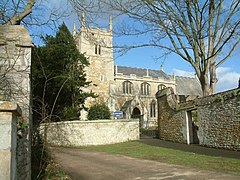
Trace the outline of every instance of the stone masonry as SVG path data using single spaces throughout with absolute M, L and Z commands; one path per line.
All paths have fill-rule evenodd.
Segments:
M 200 101 L 196 102 L 199 107 L 197 108 L 198 112 L 199 124 L 199 139 L 200 145 L 219 148 L 229 149 L 236 150 L 240 151 L 240 88 L 235 90 L 229 91 L 200 99 Z
M 98 145 L 111 144 L 129 141 L 134 140 L 139 140 L 139 120 L 96 120 L 94 121 L 68 121 L 64 122 L 48 123 L 42 124 L 40 128 L 40 132 L 47 143 L 57 146 L 79 146 Z
M 184 123 L 185 122 L 181 120 L 185 118 L 182 112 L 179 112 L 175 110 L 177 105 L 177 102 L 176 97 L 172 89 L 168 88 L 161 90 L 157 93 L 158 107 L 158 125 L 160 136 L 161 139 L 171 141 L 173 142 L 186 143 L 186 138 L 184 134 L 184 132 L 185 132 L 183 128 L 185 127 Z
M 217 94 L 210 96 L 208 96 L 183 103 L 178 103 L 173 92 L 171 88 L 167 88 L 155 94 L 158 100 L 158 107 L 159 113 L 158 120 L 160 139 L 162 139 L 182 143 L 194 143 L 194 134 L 196 134 L 198 141 L 200 145 L 204 146 L 234 150 L 240 150 L 240 89 L 236 89 Z M 193 110 L 197 112 L 196 122 L 194 122 L 193 113 L 192 115 Z
M 10 102 L 6 102 L 0 101 L 0 130 L 1 134 L 0 139 L 0 179 L 3 180 L 12 180 L 19 179 L 17 173 L 17 139 L 16 140 L 17 132 L 17 117 L 21 115 L 21 111 L 19 107 L 16 103 Z
M 17 143 L 17 179 L 25 179 L 23 180 L 31 179 L 31 145 L 30 141 L 31 137 L 30 134 L 31 134 L 30 130 L 32 125 L 30 105 L 30 81 L 31 53 L 31 49 L 33 45 L 32 40 L 27 30 L 23 26 L 15 25 L 0 26 L 0 87 L 0 100 L 9 101 L 13 101 L 19 104 L 19 105 L 22 110 L 22 114 L 21 118 L 18 118 L 17 125 L 21 124 L 21 128 L 18 129 Z

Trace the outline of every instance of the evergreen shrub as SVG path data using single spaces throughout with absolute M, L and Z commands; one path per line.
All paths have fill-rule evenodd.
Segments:
M 88 120 L 92 120 L 105 119 L 110 119 L 111 115 L 110 110 L 104 103 L 98 103 L 100 104 L 95 104 L 91 107 L 90 108 L 88 114 Z

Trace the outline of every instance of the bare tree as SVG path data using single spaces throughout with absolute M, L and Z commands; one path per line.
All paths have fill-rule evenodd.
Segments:
M 26 27 L 30 28 L 35 27 L 34 29 L 36 30 L 36 26 L 41 28 L 42 27 L 50 26 L 54 25 L 54 26 L 58 25 L 58 22 L 61 22 L 61 18 L 66 17 L 69 13 L 66 12 L 64 7 L 60 10 L 53 5 L 49 7 L 45 7 L 46 3 L 44 0 L 40 1 L 32 0 L 5 0 L 0 2 L 0 25 L 18 25 L 22 24 Z M 16 66 L 19 66 L 18 62 L 22 61 L 20 56 L 23 54 L 20 49 L 13 51 L 13 49 L 4 46 L 8 38 L 1 36 L 3 32 L 1 31 L 0 39 L 4 42 L 1 42 L 0 47 L 1 47 L 0 52 L 1 52 L 0 59 L 0 98 L 3 100 L 10 100 L 13 95 L 13 87 L 19 86 L 12 79 L 7 76 L 13 72 L 11 71 L 24 72 L 28 73 L 26 69 L 16 70 Z M 39 15 L 44 13 L 47 15 L 41 16 Z M 33 34 L 35 35 L 42 36 L 41 34 Z M 15 56 L 12 60 L 13 54 Z M 15 54 L 19 54 L 18 56 Z
M 22 20 L 27 16 L 32 13 L 32 9 L 36 1 L 34 0 L 28 0 L 26 1 L 22 0 L 12 1 L 8 0 L 10 1 L 3 1 L 1 5 L 0 6 L 0 11 L 1 15 L 0 18 L 1 24 L 15 25 L 19 25 Z
M 118 16 L 121 15 L 125 15 L 121 18 L 126 18 L 131 24 L 126 23 L 119 29 L 115 29 L 115 32 L 120 33 L 123 35 L 131 36 L 147 34 L 150 37 L 146 43 L 134 44 L 129 44 L 123 47 L 123 51 L 129 48 L 133 48 L 149 46 L 157 47 L 164 51 L 165 54 L 174 53 L 180 56 L 181 59 L 191 64 L 194 69 L 201 84 L 203 95 L 208 95 L 214 93 L 215 85 L 217 81 L 216 72 L 216 68 L 225 62 L 234 52 L 239 45 L 240 39 L 240 0 L 206 0 L 202 1 L 192 0 L 168 0 L 164 1 L 152 0 L 137 0 L 133 1 L 121 0 L 105 0 L 91 1 L 87 0 L 88 4 L 95 3 L 95 7 L 101 8 L 97 11 L 103 10 L 106 14 L 106 10 Z M 82 8 L 83 5 L 82 1 L 76 0 L 71 0 L 72 3 L 77 11 Z
M 32 38 L 36 37 L 39 42 L 40 37 L 48 31 L 56 31 L 58 26 L 63 22 L 64 18 L 69 17 L 72 13 L 69 7 L 69 3 L 65 0 L 60 0 L 56 2 L 55 1 L 41 0 L 38 1 L 34 0 L 5 0 L 0 3 L 0 25 L 24 25 L 30 32 Z

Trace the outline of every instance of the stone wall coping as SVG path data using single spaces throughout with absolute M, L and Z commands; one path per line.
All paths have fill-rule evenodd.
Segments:
M 173 88 L 169 87 L 168 87 L 166 88 L 165 88 L 161 90 L 158 91 L 155 96 L 157 97 L 155 98 L 161 98 L 159 97 L 173 95 L 174 93 Z
M 0 112 L 11 112 L 18 116 L 20 116 L 22 113 L 21 109 L 18 104 L 14 102 L 4 101 L 0 101 Z
M 235 96 L 239 96 L 240 98 L 240 90 L 239 88 L 237 89 L 233 89 L 228 91 L 222 92 L 207 96 L 199 98 L 189 101 L 182 103 L 179 104 L 179 110 L 190 109 L 195 109 L 199 106 L 204 106 L 210 104 L 212 104 L 214 102 L 220 102 L 224 103 L 225 100 L 233 98 Z
M 137 119 L 121 119 L 111 120 L 105 119 L 107 120 L 85 120 L 87 121 L 80 120 L 68 121 L 52 122 L 48 123 L 44 123 L 40 124 L 43 126 L 46 125 L 65 124 L 84 124 L 99 123 L 116 123 L 131 122 L 139 122 L 139 120 Z
M 239 96 L 240 98 L 240 90 L 239 88 L 215 94 L 199 98 L 185 102 L 181 103 L 177 103 L 176 98 L 175 100 L 174 95 L 175 95 L 172 88 L 170 87 L 164 89 L 159 91 L 156 93 L 156 97 L 157 99 L 163 97 L 163 96 L 167 96 L 167 100 L 170 107 L 175 110 L 192 110 L 197 109 L 198 106 L 204 106 L 208 104 L 212 104 L 212 103 L 217 101 L 223 103 L 225 99 L 226 100 L 229 99 L 235 96 Z
M 24 26 L 18 25 L 1 25 L 0 28 L 0 45 L 5 45 L 9 43 L 9 42 L 12 43 L 12 42 L 15 43 L 16 46 L 28 47 L 32 47 L 33 45 L 32 39 L 31 38 L 27 29 L 24 28 Z

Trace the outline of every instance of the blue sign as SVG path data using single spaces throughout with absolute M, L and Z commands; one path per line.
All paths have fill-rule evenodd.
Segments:
M 116 118 L 123 118 L 123 112 L 121 111 L 115 111 L 114 113 L 113 111 L 113 116 Z

